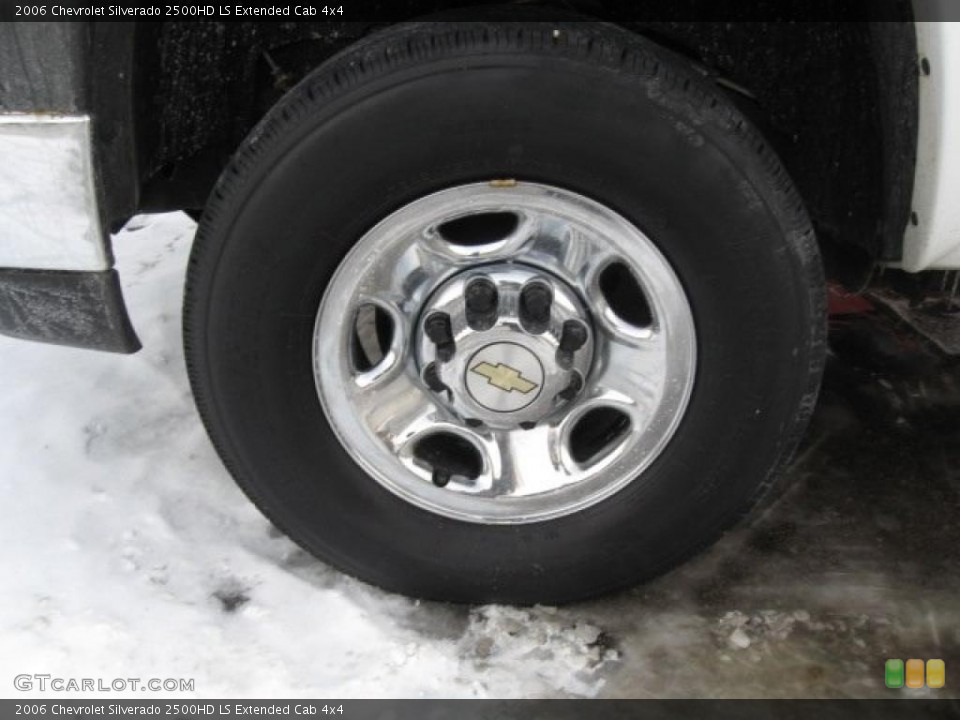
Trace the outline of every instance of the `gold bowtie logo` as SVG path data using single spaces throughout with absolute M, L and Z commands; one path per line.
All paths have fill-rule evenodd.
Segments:
M 505 392 L 517 391 L 523 394 L 527 394 L 539 386 L 538 385 L 522 377 L 521 372 L 500 362 L 495 365 L 483 361 L 471 368 L 471 372 L 487 378 L 489 384 Z

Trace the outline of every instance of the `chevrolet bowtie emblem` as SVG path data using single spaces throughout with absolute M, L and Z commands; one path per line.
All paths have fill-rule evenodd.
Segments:
M 500 362 L 495 365 L 483 361 L 471 368 L 471 372 L 487 378 L 489 384 L 505 392 L 517 391 L 521 393 L 526 394 L 537 388 L 537 384 L 522 377 L 521 372 Z

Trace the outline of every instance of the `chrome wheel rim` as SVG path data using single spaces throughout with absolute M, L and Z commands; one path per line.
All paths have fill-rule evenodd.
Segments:
M 339 265 L 321 301 L 313 337 L 313 365 L 318 395 L 329 424 L 353 460 L 384 487 L 417 507 L 449 517 L 475 523 L 514 524 L 547 520 L 583 510 L 638 481 L 674 435 L 687 407 L 696 371 L 696 336 L 691 310 L 679 279 L 650 238 L 612 209 L 571 191 L 534 183 L 499 181 L 458 186 L 419 199 L 393 213 L 363 235 Z

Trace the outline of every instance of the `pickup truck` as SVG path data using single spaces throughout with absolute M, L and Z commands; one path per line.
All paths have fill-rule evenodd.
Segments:
M 0 332 L 18 338 L 121 353 L 140 349 L 111 256 L 111 236 L 136 214 L 183 210 L 198 221 L 183 301 L 183 338 L 193 396 L 213 443 L 236 481 L 270 520 L 308 551 L 345 572 L 393 591 L 449 601 L 568 602 L 632 585 L 666 571 L 714 541 L 766 496 L 801 438 L 816 399 L 826 353 L 827 277 L 857 289 L 882 271 L 919 290 L 956 287 L 960 245 L 960 26 L 946 22 L 946 3 L 875 2 L 867 19 L 637 20 L 619 1 L 457 8 L 413 0 L 393 17 L 354 22 L 340 15 L 266 23 L 206 16 L 182 23 L 165 17 L 118 23 L 54 15 L 55 6 L 0 27 Z

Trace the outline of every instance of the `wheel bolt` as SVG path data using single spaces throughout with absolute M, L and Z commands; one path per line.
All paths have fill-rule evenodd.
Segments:
M 448 386 L 441 380 L 435 363 L 430 363 L 425 368 L 422 375 L 424 381 L 431 390 L 438 393 L 446 391 L 449 391 Z
M 433 484 L 441 488 L 446 486 L 449 482 L 451 478 L 450 472 L 444 469 L 437 468 L 433 470 L 432 479 Z
M 550 314 L 552 303 L 552 293 L 550 289 L 545 283 L 535 281 L 526 284 L 520 294 L 519 312 L 522 326 L 530 333 L 539 334 L 545 331 L 549 324 Z
M 438 312 L 427 317 L 424 323 L 424 330 L 429 339 L 436 345 L 437 358 L 442 362 L 446 362 L 453 357 L 456 347 L 453 338 L 450 316 L 446 313 Z
M 478 331 L 487 330 L 495 324 L 497 318 L 499 295 L 496 286 L 488 278 L 476 278 L 468 284 L 465 291 L 466 317 L 468 323 L 471 328 Z
M 556 396 L 564 401 L 568 401 L 572 399 L 579 393 L 583 386 L 583 380 L 579 373 L 574 372 L 567 387 Z
M 588 336 L 587 328 L 580 321 L 571 319 L 564 322 L 561 336 L 557 353 L 557 362 L 562 368 L 567 369 L 572 365 L 574 353 L 582 347 L 586 343 Z

